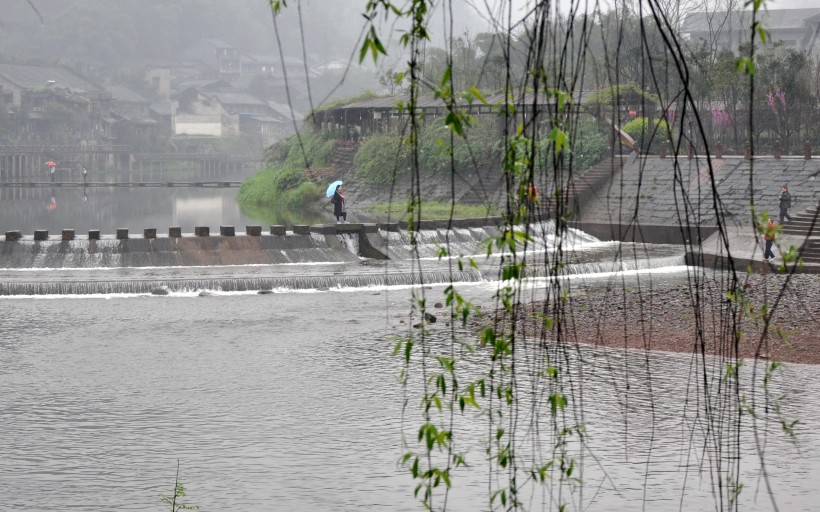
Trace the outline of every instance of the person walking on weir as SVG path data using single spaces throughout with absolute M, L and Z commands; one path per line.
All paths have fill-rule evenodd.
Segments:
M 765 248 L 764 254 L 763 256 L 766 261 L 771 262 L 775 260 L 775 256 L 772 250 L 772 246 L 775 238 L 775 232 L 776 226 L 772 217 L 769 217 L 767 225 L 764 232 Z
M 338 185 L 335 190 L 335 191 L 331 200 L 334 206 L 334 214 L 338 224 L 342 218 L 341 222 L 346 222 L 346 211 L 345 198 L 342 192 L 342 186 Z
M 779 198 L 779 212 L 780 210 L 779 219 L 780 223 L 784 223 L 787 221 L 791 221 L 792 219 L 788 212 L 791 206 L 791 198 L 788 189 L 787 185 L 783 185 Z

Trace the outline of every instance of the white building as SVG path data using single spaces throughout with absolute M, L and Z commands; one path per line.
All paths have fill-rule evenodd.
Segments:
M 716 49 L 725 49 L 737 53 L 739 46 L 750 41 L 752 18 L 752 11 L 701 11 L 689 14 L 682 24 L 681 33 L 688 38 L 692 47 L 703 44 Z M 785 47 L 820 55 L 820 8 L 808 8 L 804 9 L 768 9 L 759 12 L 758 19 L 768 34 L 770 43 L 779 42 Z M 756 36 L 757 42 L 761 40 Z

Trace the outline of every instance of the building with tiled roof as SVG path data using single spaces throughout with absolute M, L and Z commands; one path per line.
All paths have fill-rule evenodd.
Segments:
M 752 20 L 752 11 L 700 11 L 689 14 L 682 24 L 681 33 L 689 39 L 692 45 L 705 44 L 711 47 L 737 52 L 739 47 L 750 40 Z M 758 19 L 767 32 L 770 43 L 780 43 L 785 47 L 820 55 L 820 8 L 806 8 L 804 9 L 770 9 L 759 12 Z
M 21 107 L 23 94 L 25 90 L 58 89 L 68 94 L 84 98 L 91 101 L 101 98 L 105 93 L 102 87 L 86 79 L 65 67 L 40 65 L 0 63 L 0 92 L 11 100 L 7 102 L 14 107 Z

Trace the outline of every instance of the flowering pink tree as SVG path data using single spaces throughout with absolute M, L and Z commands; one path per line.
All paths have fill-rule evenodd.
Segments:
M 726 132 L 732 125 L 732 120 L 731 116 L 723 107 L 711 109 L 711 121 L 713 134 L 721 144 L 724 142 Z
M 783 139 L 783 124 L 788 115 L 786 99 L 786 93 L 777 86 L 774 91 L 769 91 L 766 96 L 767 104 L 773 116 L 773 127 L 779 139 Z

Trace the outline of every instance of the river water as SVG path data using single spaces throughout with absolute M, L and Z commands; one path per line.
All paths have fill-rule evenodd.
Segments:
M 403 452 L 402 436 L 413 440 L 419 418 L 412 404 L 402 417 L 405 396 L 398 382 L 401 363 L 391 356 L 394 336 L 410 333 L 410 286 L 343 287 L 356 275 L 366 282 L 378 273 L 394 275 L 414 270 L 408 261 L 382 266 L 366 262 L 313 261 L 286 265 L 237 267 L 25 270 L 0 269 L 0 280 L 9 288 L 62 282 L 87 295 L 14 295 L 0 299 L 0 511 L 57 511 L 164 510 L 159 494 L 172 494 L 177 464 L 190 501 L 205 511 L 250 510 L 327 511 L 420 510 L 408 471 L 396 464 Z M 584 494 L 572 494 L 570 510 L 714 510 L 711 474 L 713 450 L 703 442 L 695 382 L 699 363 L 687 355 L 582 349 L 567 355 L 568 366 L 581 386 L 588 439 L 584 451 Z M 236 189 L 177 189 L 59 188 L 3 192 L 0 210 L 5 230 L 76 229 L 157 228 L 256 224 L 264 223 L 244 216 L 235 204 Z M 774 421 L 762 426 L 766 465 L 779 510 L 816 511 L 820 473 L 820 372 L 817 367 L 792 364 L 774 379 L 774 393 L 784 396 L 782 414 L 798 420 L 796 441 L 783 434 Z M 628 272 L 600 273 L 619 268 L 623 250 L 578 234 L 569 279 L 576 286 L 637 286 L 635 279 L 686 280 L 678 249 L 654 248 L 647 252 L 662 268 L 634 260 Z M 469 469 L 458 469 L 448 508 L 457 511 L 486 510 L 487 469 L 482 445 L 468 446 Z M 741 510 L 772 510 L 751 430 L 742 430 Z M 485 280 L 496 262 L 482 262 L 482 280 L 456 284 L 467 298 L 489 309 L 497 283 Z M 422 233 L 421 263 L 431 275 L 446 267 L 436 259 L 442 233 Z M 224 292 L 223 283 L 288 283 L 274 293 Z M 152 280 L 170 282 L 171 296 L 128 293 L 130 283 Z M 456 254 L 480 252 L 481 244 L 465 231 L 455 240 Z M 457 429 L 482 433 L 482 419 L 463 418 Z M 385 233 L 397 254 L 412 249 L 397 234 Z M 120 283 L 123 294 L 94 294 L 102 283 Z M 428 303 L 442 300 L 444 284 L 429 284 Z M 528 493 L 530 509 L 541 510 L 548 496 Z M 191 283 L 213 284 L 212 296 L 200 297 Z M 725 369 L 716 363 L 706 373 L 719 381 Z M 431 332 L 444 337 L 447 325 L 438 321 Z M 544 282 L 534 278 L 533 290 L 543 289 Z
M 242 214 L 236 201 L 237 188 L 212 189 L 208 188 L 158 188 L 82 187 L 42 188 L 6 188 L 0 189 L 3 196 L 0 200 L 0 213 L 4 230 L 18 230 L 30 235 L 36 229 L 45 229 L 57 235 L 62 229 L 75 229 L 78 234 L 84 234 L 90 229 L 100 229 L 102 233 L 114 233 L 117 228 L 126 228 L 135 233 L 141 234 L 144 228 L 156 228 L 158 233 L 166 233 L 169 226 L 180 226 L 187 232 L 193 232 L 194 226 L 210 226 L 218 231 L 220 225 L 240 226 L 261 224 Z
M 422 509 L 413 496 L 414 483 L 397 462 L 402 453 L 402 431 L 412 439 L 419 421 L 412 405 L 402 422 L 403 393 L 397 382 L 401 364 L 391 356 L 392 335 L 408 333 L 409 287 L 372 287 L 272 293 L 219 293 L 205 298 L 186 291 L 163 297 L 136 295 L 0 299 L 0 429 L 0 510 L 66 511 L 163 510 L 159 495 L 172 493 L 177 464 L 190 501 L 205 511 L 250 510 L 339 511 Z M 581 381 L 590 446 L 585 461 L 585 493 L 578 511 L 635 510 L 674 511 L 714 509 L 710 476 L 710 449 L 700 440 L 693 386 L 695 360 L 687 355 L 628 353 L 589 348 L 580 350 L 574 368 L 585 370 Z M 776 394 L 786 394 L 782 413 L 798 419 L 796 442 L 779 432 L 776 423 L 764 427 L 766 463 L 780 510 L 816 511 L 820 470 L 820 373 L 816 367 L 792 364 L 774 380 Z M 472 468 L 458 471 L 448 507 L 453 511 L 486 510 L 486 465 L 480 445 L 468 452 Z M 741 510 L 771 510 L 750 430 L 742 433 L 743 452 Z M 573 286 L 625 285 L 644 273 L 575 276 Z M 467 298 L 486 305 L 496 286 L 493 282 L 458 284 Z M 653 279 L 686 279 L 684 266 L 653 271 Z M 441 299 L 443 285 L 434 285 L 425 290 L 431 303 Z M 480 430 L 481 419 L 465 419 L 467 431 Z M 432 333 L 445 332 L 443 322 L 436 323 Z M 719 377 L 724 369 L 718 365 L 708 371 Z M 541 509 L 541 498 L 534 496 L 532 509 Z

